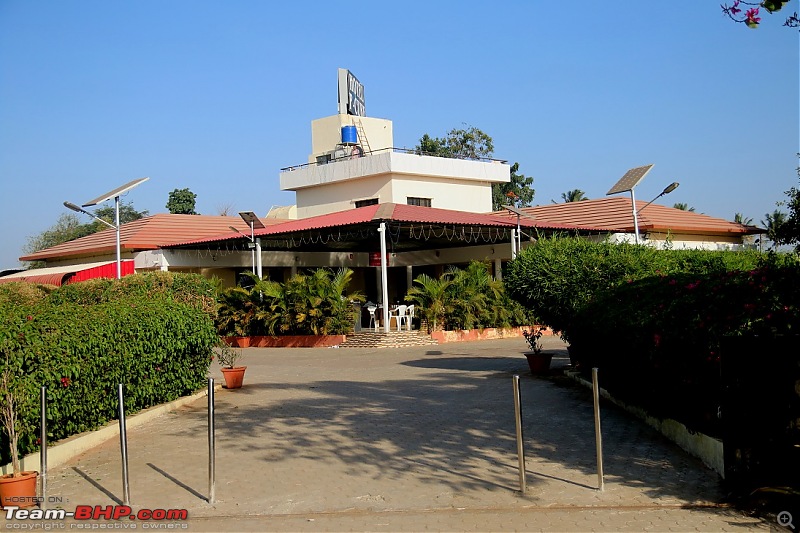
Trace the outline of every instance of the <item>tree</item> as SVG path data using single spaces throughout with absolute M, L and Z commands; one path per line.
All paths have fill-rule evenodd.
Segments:
M 415 152 L 419 155 L 428 155 L 442 157 L 453 157 L 445 139 L 441 138 L 432 138 L 427 133 L 424 134 L 415 148 Z
M 109 227 L 95 220 L 82 224 L 80 217 L 74 213 L 62 213 L 55 224 L 40 234 L 28 237 L 27 241 L 23 248 L 23 253 L 30 254 L 107 229 Z M 120 203 L 120 223 L 124 224 L 131 221 L 140 219 L 148 215 L 148 211 L 136 211 L 132 204 Z M 115 224 L 116 213 L 114 207 L 106 206 L 99 208 L 94 211 L 95 216 L 101 218 L 111 224 Z M 29 264 L 29 268 L 39 268 L 45 266 L 44 262 L 36 261 Z
M 742 213 L 736 212 L 733 221 L 736 223 L 749 226 L 754 224 L 753 223 L 753 219 L 750 217 L 745 217 Z
M 510 169 L 510 182 L 504 183 L 497 183 L 492 185 L 493 205 L 493 211 L 501 210 L 503 205 L 512 205 L 518 207 L 527 207 L 531 205 L 536 191 L 531 186 L 533 183 L 533 178 L 518 174 L 519 168 L 519 163 L 515 162 Z
M 792 187 L 784 193 L 788 196 L 788 200 L 779 203 L 779 205 L 787 205 L 789 210 L 788 217 L 784 217 L 783 221 L 779 225 L 775 233 L 775 242 L 779 244 L 795 245 L 795 252 L 800 253 L 800 188 L 796 187 Z
M 465 128 L 461 129 L 455 128 L 449 131 L 445 138 L 432 138 L 428 134 L 424 134 L 415 148 L 417 154 L 443 157 L 471 159 L 491 158 L 494 148 L 492 138 L 481 130 L 475 127 L 464 124 Z
M 93 228 L 93 224 L 82 224 L 78 216 L 73 213 L 62 213 L 54 225 L 37 235 L 28 237 L 27 241 L 23 248 L 24 254 L 31 254 L 50 247 L 94 233 Z
M 423 273 L 414 280 L 415 286 L 409 289 L 406 295 L 407 300 L 415 303 L 419 314 L 427 323 L 429 331 L 436 331 L 442 329 L 445 323 L 447 315 L 452 312 L 452 306 L 448 297 L 448 289 L 453 282 L 451 274 L 445 273 L 438 280 Z
M 222 203 L 217 205 L 215 209 L 216 209 L 217 215 L 222 216 L 229 216 L 233 212 L 234 206 L 232 203 L 228 202 L 226 203 Z
M 678 202 L 673 205 L 673 208 L 689 212 L 695 212 L 695 208 L 693 207 L 689 207 L 687 203 L 679 202 Z
M 180 189 L 177 188 L 170 192 L 166 207 L 171 214 L 183 214 L 196 215 L 195 208 L 195 203 L 197 195 L 189 190 L 188 188 Z
M 141 219 L 149 215 L 149 210 L 138 211 L 133 207 L 132 203 L 120 203 L 120 224 L 125 224 L 129 222 Z M 105 206 L 99 208 L 94 211 L 95 216 L 107 221 L 111 224 L 115 224 L 116 214 L 115 206 Z M 108 227 L 97 221 L 92 222 L 96 228 L 94 232 L 100 231 Z
M 590 199 L 585 196 L 585 192 L 579 189 L 574 189 L 561 194 L 561 198 L 565 203 L 582 201 Z
M 790 0 L 764 0 L 756 2 L 741 0 L 735 0 L 731 6 L 725 4 L 721 5 L 722 11 L 733 21 L 739 23 L 743 23 L 751 29 L 757 28 L 761 21 L 761 17 L 758 16 L 760 8 L 764 8 L 767 12 L 771 14 L 780 10 Z M 783 25 L 789 27 L 800 27 L 800 18 L 796 12 L 786 18 Z M 741 16 L 742 9 L 739 5 L 751 7 Z
M 781 244 L 781 239 L 780 235 L 785 231 L 782 227 L 786 222 L 787 218 L 785 213 L 777 209 L 770 213 L 765 213 L 765 219 L 760 222 L 767 230 L 767 238 L 774 243 L 772 245 L 777 245 Z
M 444 138 L 432 137 L 426 133 L 420 138 L 419 143 L 414 149 L 417 154 L 453 158 L 471 159 L 492 158 L 494 147 L 492 137 L 476 127 L 464 124 L 464 128 L 460 129 L 456 128 L 450 130 Z M 526 207 L 531 205 L 535 192 L 531 186 L 534 178 L 518 174 L 519 168 L 519 163 L 514 163 L 510 170 L 510 182 L 494 184 L 492 188 L 492 200 L 493 210 L 499 210 L 504 205 L 515 205 L 519 207 Z

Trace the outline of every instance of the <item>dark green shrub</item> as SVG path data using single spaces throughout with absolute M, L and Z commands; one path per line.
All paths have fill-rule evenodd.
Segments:
M 330 269 L 320 268 L 307 273 L 297 274 L 285 283 L 254 279 L 252 288 L 234 287 L 219 292 L 216 324 L 219 335 L 230 336 L 279 335 L 322 335 L 345 334 L 353 330 L 355 311 L 352 301 L 364 301 L 360 293 L 346 291 L 352 280 L 353 270 L 345 268 L 334 271 Z
M 116 281 L 69 285 L 58 289 L 40 302 L 0 306 L 0 361 L 9 360 L 28 377 L 25 382 L 37 406 L 25 414 L 28 426 L 38 427 L 38 406 L 39 387 L 47 386 L 49 440 L 55 440 L 98 427 L 117 416 L 117 385 L 122 382 L 125 392 L 126 410 L 129 414 L 188 394 L 205 386 L 212 354 L 211 349 L 218 341 L 212 318 L 206 310 L 205 296 L 191 296 L 192 287 L 206 287 L 202 277 L 158 274 L 152 279 L 128 279 L 137 277 L 147 278 L 151 274 L 139 274 Z M 22 454 L 36 449 L 35 436 L 27 433 L 19 444 Z M 8 459 L 6 441 L 4 436 L 0 448 L 2 462 Z M 127 281 L 130 293 L 115 284 Z
M 65 285 L 51 295 L 53 303 L 70 302 L 88 305 L 125 298 L 137 297 L 141 299 L 154 298 L 163 296 L 174 301 L 186 303 L 200 309 L 214 317 L 216 307 L 214 282 L 198 274 L 189 274 L 156 271 L 123 277 L 119 280 L 104 278 L 88 280 L 84 282 Z
M 56 288 L 54 286 L 42 285 L 19 281 L 21 282 L 9 282 L 0 284 L 0 307 L 4 307 L 14 305 L 19 305 L 34 304 L 43 300 Z
M 720 346 L 724 337 L 754 335 L 761 338 L 797 333 L 800 329 L 800 268 L 796 256 L 763 256 L 759 267 L 747 271 L 731 270 L 726 272 L 688 273 L 657 276 L 625 283 L 599 295 L 578 312 L 570 341 L 585 370 L 595 366 L 603 369 L 604 385 L 617 395 L 647 408 L 652 414 L 675 418 L 692 428 L 714 435 L 719 433 L 717 412 L 721 396 L 720 369 Z
M 440 278 L 436 279 L 424 274 L 414 280 L 415 286 L 408 291 L 405 300 L 414 303 L 417 308 L 416 313 L 427 322 L 429 329 L 456 330 L 493 327 L 507 327 L 533 324 L 535 320 L 532 313 L 507 295 L 502 282 L 493 279 L 486 264 L 474 260 L 465 268 L 450 267 Z
M 651 247 L 624 243 L 594 242 L 581 238 L 559 236 L 539 239 L 535 245 L 527 248 L 508 264 L 503 280 L 508 294 L 528 308 L 547 325 L 560 332 L 564 340 L 570 340 L 577 313 L 596 295 L 628 281 L 676 273 L 700 273 L 723 272 L 733 269 L 750 269 L 758 265 L 758 252 L 730 252 L 695 250 L 658 250 Z

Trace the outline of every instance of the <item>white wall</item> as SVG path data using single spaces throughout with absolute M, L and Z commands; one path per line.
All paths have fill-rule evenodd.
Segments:
M 346 125 L 354 125 L 354 118 L 361 121 L 371 152 L 393 147 L 393 129 L 391 120 L 371 117 L 355 117 L 345 114 L 340 114 L 314 120 L 311 124 L 312 134 L 312 153 L 309 157 L 309 163 L 316 163 L 316 157 L 332 150 L 341 142 L 341 128 Z M 364 145 L 364 139 L 359 139 L 360 144 Z
M 719 251 L 724 250 L 737 250 L 752 249 L 753 245 L 746 245 L 742 243 L 741 237 L 737 236 L 705 235 L 675 234 L 644 234 L 640 235 L 640 244 L 651 246 L 660 249 L 698 249 Z M 634 233 L 616 233 L 614 234 L 597 236 L 592 240 L 602 240 L 608 238 L 613 242 L 624 242 L 635 243 Z
M 387 152 L 359 158 L 306 167 L 280 173 L 281 190 L 296 190 L 297 214 L 299 219 L 353 208 L 355 200 L 378 198 L 380 203 L 407 203 L 407 197 L 432 198 L 432 207 L 484 213 L 491 211 L 491 184 L 510 181 L 510 166 L 503 163 L 453 159 L 402 153 Z

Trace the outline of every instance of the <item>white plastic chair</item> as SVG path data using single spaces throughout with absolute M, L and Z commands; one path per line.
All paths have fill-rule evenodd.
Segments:
M 377 332 L 378 328 L 375 313 L 377 309 L 376 305 L 369 302 L 366 304 L 366 308 L 369 313 L 370 317 L 370 323 L 368 327 L 373 327 Z
M 410 332 L 413 328 L 413 323 L 415 308 L 416 307 L 412 304 L 407 307 L 407 314 L 406 318 L 407 328 Z
M 401 330 L 402 323 L 405 318 L 406 320 L 406 315 L 407 305 L 399 305 L 395 310 L 390 312 L 389 316 L 389 320 L 391 324 L 391 318 L 395 317 L 397 326 L 397 331 Z

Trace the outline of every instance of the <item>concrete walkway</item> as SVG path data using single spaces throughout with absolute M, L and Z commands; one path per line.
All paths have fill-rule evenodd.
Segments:
M 523 339 L 502 340 L 397 349 L 246 349 L 242 363 L 248 366 L 244 389 L 216 392 L 216 504 L 208 503 L 207 411 L 204 399 L 128 432 L 131 505 L 136 509 L 187 509 L 189 531 L 728 531 L 769 530 L 771 525 L 721 505 L 723 495 L 717 475 L 629 415 L 603 404 L 606 491 L 597 491 L 592 405 L 590 392 L 565 381 L 531 377 L 523 355 Z M 76 505 L 121 505 L 122 490 L 119 442 L 115 438 L 49 473 L 49 496 L 59 498 L 64 509 L 73 510 Z M 527 494 L 519 494 L 511 375 L 521 374 L 528 485 Z M 558 338 L 544 338 L 549 347 L 560 349 L 552 365 L 564 367 L 569 361 Z M 223 380 L 216 364 L 212 365 L 212 378 Z

